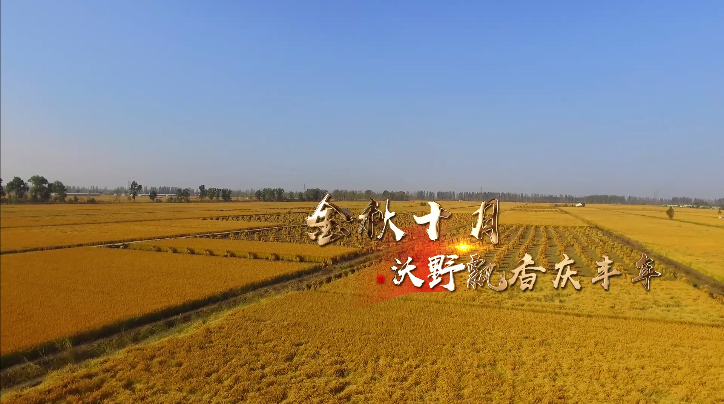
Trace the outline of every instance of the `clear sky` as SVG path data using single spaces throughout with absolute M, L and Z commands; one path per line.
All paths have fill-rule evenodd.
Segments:
M 724 1 L 537 1 L 519 2 L 327 1 L 29 1 L 3 0 L 1 12 L 1 175 L 5 182 L 17 175 L 26 180 L 35 173 L 73 185 L 125 186 L 130 179 L 149 186 L 211 186 L 244 189 L 270 186 L 299 191 L 304 187 L 388 190 L 480 190 L 533 193 L 604 194 L 717 198 L 724 196 Z

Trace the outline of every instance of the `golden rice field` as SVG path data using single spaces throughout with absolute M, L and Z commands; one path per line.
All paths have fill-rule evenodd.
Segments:
M 566 210 L 609 230 L 619 233 L 642 243 L 651 250 L 676 260 L 720 281 L 724 281 L 724 228 L 713 227 L 695 223 L 670 220 L 666 217 L 662 207 L 661 214 L 664 218 L 628 213 L 637 211 L 633 209 L 604 209 L 597 205 L 581 209 L 575 208 L 563 208 Z M 677 216 L 680 211 L 689 209 L 678 209 Z
M 164 254 L 149 252 L 103 248 L 85 247 L 80 248 L 0 255 L 0 331 L 0 350 L 3 354 L 104 326 L 120 320 L 124 320 L 249 284 L 304 270 L 311 264 L 275 261 L 217 257 L 207 257 L 184 254 Z
M 7 205 L 2 206 L 2 217 L 0 217 L 0 227 L 18 227 L 100 223 L 134 221 L 200 218 L 235 215 L 269 214 L 289 212 L 308 212 L 316 207 L 316 203 L 311 202 L 291 203 L 245 202 L 243 203 L 166 203 L 144 204 L 135 203 L 63 204 Z
M 203 218 L 224 216 L 269 214 L 291 212 L 303 212 L 309 215 L 316 207 L 318 202 L 296 202 L 282 203 L 260 202 L 246 202 L 242 203 L 162 203 L 146 204 L 134 203 L 68 204 L 26 205 L 3 205 L 0 217 L 0 228 L 26 227 L 143 221 Z M 447 202 L 444 207 L 453 212 L 473 212 L 479 207 L 479 203 L 461 202 Z M 393 202 L 390 207 L 397 212 L 410 212 L 426 209 L 417 202 Z M 368 202 L 339 202 L 340 206 L 348 208 L 354 212 L 361 212 Z M 511 203 L 503 203 L 500 210 L 505 210 L 519 204 Z
M 428 209 L 419 202 L 394 202 L 392 206 L 410 237 L 401 243 L 380 243 L 377 249 L 398 246 L 352 272 L 346 270 L 303 291 L 281 290 L 261 301 L 231 308 L 117 351 L 51 372 L 38 385 L 4 390 L 0 399 L 8 403 L 85 402 L 251 402 L 536 402 L 707 403 L 724 402 L 724 338 L 724 298 L 707 285 L 697 285 L 664 263 L 654 263 L 661 276 L 652 279 L 650 292 L 630 280 L 639 273 L 634 265 L 643 252 L 610 237 L 589 222 L 642 243 L 645 247 L 719 279 L 723 272 L 720 230 L 697 212 L 681 213 L 681 220 L 663 220 L 653 215 L 658 207 L 596 206 L 560 209 L 548 204 L 501 204 L 500 245 L 494 248 L 469 236 L 475 202 L 441 202 L 455 217 L 443 222 L 441 241 L 432 243 L 409 231 L 412 214 Z M 124 248 L 87 247 L 0 255 L 1 345 L 3 355 L 67 336 L 262 281 L 306 271 L 312 264 L 267 260 L 306 257 L 345 259 L 349 254 L 367 254 L 371 241 L 354 234 L 336 245 L 320 248 L 306 236 L 306 227 L 233 233 L 225 238 L 174 238 L 133 243 Z M 110 205 L 105 215 L 123 221 L 125 205 L 141 214 L 166 215 L 163 220 L 109 224 L 107 233 L 155 237 L 162 229 L 171 235 L 296 223 L 315 209 L 316 203 L 276 203 L 191 204 L 170 210 L 163 204 Z M 522 292 L 519 281 L 499 293 L 487 287 L 466 288 L 467 270 L 454 274 L 455 292 L 409 293 L 429 290 L 427 257 L 438 254 L 457 254 L 463 264 L 475 253 L 497 264 L 493 284 L 503 272 L 507 279 L 526 253 L 548 271 L 538 274 L 534 289 Z M 14 218 L 38 220 L 44 233 L 53 228 L 94 227 L 103 214 L 91 213 L 82 225 L 56 226 L 52 214 L 45 222 L 40 207 L 13 206 Z M 413 273 L 426 281 L 422 288 L 392 285 L 394 260 L 411 256 L 417 266 Z M 565 254 L 572 258 L 581 288 L 554 289 L 555 265 Z M 603 255 L 609 256 L 622 275 L 611 278 L 608 292 L 592 281 Z M 357 214 L 367 205 L 363 202 L 337 203 Z M 82 218 L 83 214 L 65 206 L 57 216 Z M 2 251 L 6 251 L 6 231 L 32 230 L 2 226 Z M 80 233 L 66 232 L 65 244 L 76 243 Z M 42 246 L 56 240 L 49 237 L 33 244 Z
M 154 249 L 162 251 L 170 251 L 174 249 L 180 252 L 186 252 L 198 254 L 206 254 L 223 256 L 230 252 L 236 257 L 245 257 L 251 254 L 259 258 L 266 259 L 273 255 L 277 258 L 292 261 L 296 260 L 307 262 L 323 262 L 327 259 L 334 258 L 342 258 L 357 253 L 357 249 L 331 245 L 321 248 L 315 244 L 306 244 L 258 241 L 245 241 L 225 239 L 195 238 L 176 238 L 131 244 L 130 248 L 147 250 Z
M 5 397 L 13 403 L 110 401 L 115 402 L 319 402 L 353 401 L 358 402 L 574 402 L 715 402 L 723 400 L 724 357 L 712 353 L 724 351 L 724 328 L 694 323 L 667 320 L 611 317 L 596 310 L 596 305 L 612 305 L 618 300 L 601 291 L 592 290 L 582 315 L 554 312 L 558 302 L 551 303 L 551 313 L 523 307 L 495 307 L 492 291 L 486 290 L 407 295 L 368 306 L 360 306 L 355 282 L 374 286 L 375 270 L 367 270 L 313 292 L 294 292 L 234 311 L 214 322 L 178 336 L 125 350 L 120 354 L 59 373 L 41 385 L 22 394 Z M 712 300 L 702 305 L 722 314 L 722 307 Z M 642 307 L 650 306 L 653 301 L 650 297 Z M 565 295 L 578 293 L 567 289 Z
M 241 215 L 264 214 L 291 211 L 303 211 L 298 205 L 290 204 L 282 208 L 269 206 L 272 203 L 251 203 L 223 204 L 219 203 L 127 204 L 112 204 L 76 204 L 22 205 L 11 205 L 3 206 L 0 221 L 0 227 L 5 228 L 79 224 L 84 224 L 183 219 L 204 218 L 227 215 Z
M 666 214 L 667 207 L 658 206 L 636 205 L 632 206 L 628 205 L 587 205 L 587 208 L 592 208 L 612 211 L 616 211 L 629 214 L 645 216 L 660 219 L 665 221 L 669 220 L 720 227 L 724 227 L 724 219 L 719 219 L 719 216 L 724 216 L 724 214 L 719 214 L 718 210 L 710 209 L 688 208 L 682 208 L 674 207 L 674 217 L 670 220 Z
M 8 228 L 0 229 L 0 251 L 6 251 L 85 244 L 135 240 L 147 238 L 177 236 L 200 233 L 206 233 L 276 226 L 279 223 L 235 221 L 223 221 L 191 219 L 103 224 L 90 224 L 78 225 Z

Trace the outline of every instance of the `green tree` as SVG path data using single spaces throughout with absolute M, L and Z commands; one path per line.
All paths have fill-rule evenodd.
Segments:
M 142 185 L 138 184 L 136 181 L 132 181 L 129 191 L 131 196 L 132 196 L 134 203 L 136 198 L 138 194 L 142 189 Z
M 175 201 L 178 202 L 189 202 L 191 193 L 191 189 L 189 188 L 184 189 L 178 188 L 176 190 L 176 196 Z
M 0 197 L 4 197 L 6 195 L 5 192 L 5 191 L 2 185 L 2 178 L 0 178 Z
M 152 201 L 156 202 L 155 201 L 157 197 L 158 196 L 157 191 L 152 189 L 149 194 L 149 197 Z
M 322 198 L 328 193 L 327 190 L 325 190 L 317 188 L 312 188 L 314 189 L 307 189 L 305 193 L 305 199 L 308 201 L 321 201 Z
M 222 189 L 221 194 L 221 196 L 222 200 L 227 202 L 231 201 L 231 197 L 232 191 L 229 189 Z
M 298 201 L 302 201 L 306 200 L 304 198 L 304 194 L 302 192 L 298 192 L 298 196 L 297 197 Z
M 255 193 L 255 197 L 256 197 L 258 201 L 260 201 L 262 200 L 263 192 L 260 190 L 256 190 Z
M 666 213 L 669 218 L 669 219 L 673 219 L 674 215 L 674 212 L 673 207 L 669 207 L 669 208 L 666 212 Z
M 213 200 L 217 198 L 217 189 L 212 187 L 213 188 L 208 188 L 207 193 L 207 197 L 211 200 Z
M 31 185 L 30 190 L 30 196 L 31 200 L 38 202 L 45 202 L 49 200 L 51 196 L 51 191 L 48 180 L 44 177 L 39 175 L 34 175 L 28 180 Z
M 275 196 L 275 200 L 278 201 L 283 201 L 284 199 L 284 189 L 282 188 L 277 188 L 275 189 L 274 190 Z
M 66 192 L 67 190 L 63 183 L 60 181 L 54 181 L 51 187 L 52 191 L 55 195 L 55 199 L 60 202 L 64 202 L 66 198 L 67 194 Z
M 198 187 L 199 191 L 199 198 L 200 200 L 204 200 L 207 196 L 207 191 L 205 185 L 204 186 L 203 184 Z

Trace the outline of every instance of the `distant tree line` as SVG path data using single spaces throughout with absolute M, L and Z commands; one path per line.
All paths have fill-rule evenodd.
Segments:
M 26 181 L 16 176 L 3 187 L 0 178 L 0 197 L 9 202 L 78 202 L 77 196 L 67 199 L 67 193 L 79 193 L 117 195 L 127 195 L 134 200 L 140 194 L 146 195 L 153 201 L 159 200 L 159 195 L 170 195 L 166 202 L 189 202 L 192 196 L 196 196 L 201 201 L 232 201 L 235 196 L 267 202 L 306 201 L 320 201 L 328 192 L 336 201 L 363 201 L 368 199 L 405 201 L 412 200 L 449 200 L 478 201 L 497 199 L 502 202 L 612 204 L 653 205 L 683 205 L 703 207 L 724 207 L 724 197 L 710 200 L 686 197 L 658 198 L 611 195 L 592 195 L 580 197 L 569 195 L 533 194 L 496 192 L 415 191 L 417 192 L 357 190 L 336 189 L 330 192 L 326 189 L 314 188 L 306 189 L 302 192 L 288 191 L 282 188 L 271 188 L 240 190 L 200 186 L 196 189 L 170 186 L 147 187 L 132 181 L 129 187 L 118 187 L 111 190 L 94 186 L 66 186 L 60 181 L 49 182 L 44 176 L 36 175 Z
M 654 205 L 686 205 L 706 207 L 711 206 L 724 206 L 724 198 L 719 198 L 712 200 L 685 197 L 661 198 L 609 195 L 592 195 L 580 197 L 569 195 L 532 194 L 491 192 L 457 192 L 450 191 L 444 192 L 416 191 L 414 199 L 423 200 L 450 200 L 479 201 L 493 199 L 506 202 L 553 203 L 576 203 L 609 204 Z
M 200 200 L 204 201 L 208 199 L 212 201 L 217 200 L 225 201 L 227 202 L 232 200 L 232 190 L 224 188 L 217 188 L 211 187 L 207 189 L 204 185 L 200 185 L 198 189 L 199 191 L 198 195 Z

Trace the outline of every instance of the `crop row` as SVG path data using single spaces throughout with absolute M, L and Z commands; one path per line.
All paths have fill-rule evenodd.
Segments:
M 586 248 L 582 245 L 572 232 L 569 227 L 561 227 L 561 229 L 566 236 L 570 243 L 574 248 L 579 258 L 583 260 L 583 264 L 590 267 L 596 267 L 595 261 L 589 255 Z
M 292 224 L 304 224 L 305 218 L 310 215 L 306 213 L 296 213 L 288 212 L 286 213 L 260 214 L 241 215 L 217 216 L 202 218 L 202 220 L 231 221 L 269 222 Z
M 185 239 L 177 239 L 161 240 L 142 243 L 128 244 L 127 248 L 138 250 L 175 253 L 255 259 L 276 260 L 300 262 L 312 262 L 330 265 L 340 261 L 344 261 L 361 255 L 370 252 L 369 249 L 352 249 L 335 246 L 329 246 L 324 248 L 314 245 L 305 245 L 289 243 L 280 243 L 245 241 L 204 239 L 196 238 L 187 238 Z
M 547 227 L 542 225 L 541 230 L 541 244 L 536 258 L 536 262 L 541 266 L 545 268 L 548 268 L 549 263 L 547 254 L 549 238 L 548 237 Z
M 524 233 L 525 227 L 521 226 L 517 227 L 517 231 L 510 241 L 498 249 L 494 257 L 492 262 L 496 263 L 500 266 L 508 253 L 519 243 Z

